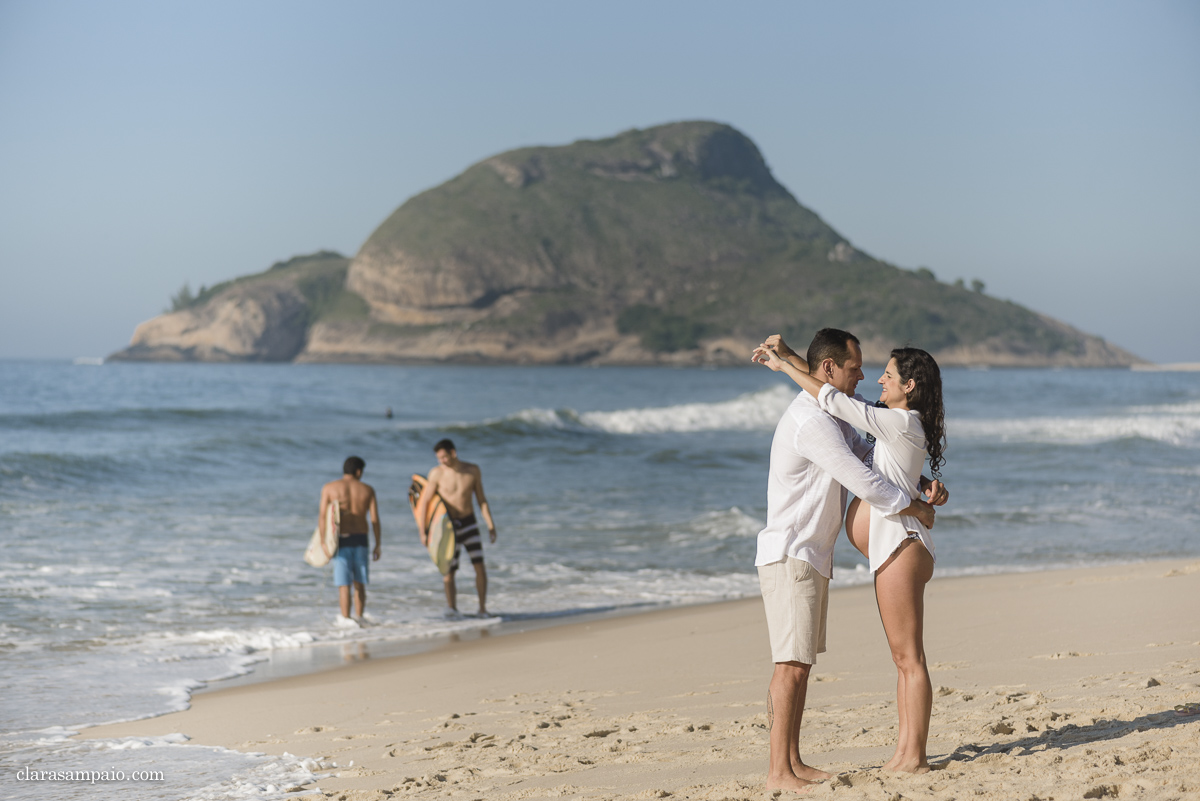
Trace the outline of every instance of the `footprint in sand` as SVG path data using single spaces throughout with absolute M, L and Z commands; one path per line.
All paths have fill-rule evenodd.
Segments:
M 848 773 L 842 773 L 835 776 L 830 783 L 833 788 L 842 787 L 863 787 L 866 785 L 875 785 L 882 784 L 878 777 L 862 771 Z

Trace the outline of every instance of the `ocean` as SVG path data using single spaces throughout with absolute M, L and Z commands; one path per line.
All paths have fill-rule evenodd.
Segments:
M 195 690 L 437 644 L 449 636 L 756 595 L 755 537 L 765 518 L 766 473 L 773 426 L 797 390 L 785 378 L 761 368 L 723 369 L 294 365 L 0 363 L 0 798 L 269 799 L 335 767 L 296 756 L 277 757 L 190 745 L 183 736 L 75 742 L 68 736 L 89 725 L 148 717 L 185 708 Z M 949 370 L 944 373 L 949 442 L 944 478 L 952 493 L 933 530 L 938 552 L 937 577 L 1200 556 L 1200 374 L 1106 370 Z M 419 543 L 405 495 L 412 472 L 425 473 L 436 462 L 430 446 L 443 437 L 454 439 L 462 459 L 479 464 L 500 537 L 486 548 L 493 620 L 445 621 L 440 577 Z M 384 535 L 381 561 L 372 564 L 367 607 L 372 624 L 358 631 L 335 628 L 336 598 L 328 569 L 309 568 L 300 558 L 316 521 L 319 491 L 351 453 L 366 460 L 365 480 L 378 490 Z M 127 781 L 38 783 L 18 779 L 21 770 L 123 772 Z M 867 582 L 866 562 L 841 539 L 836 555 L 834 585 Z M 459 581 L 460 609 L 475 608 L 470 570 Z M 880 370 L 868 368 L 859 392 L 871 396 Z M 161 771 L 162 779 L 128 780 L 134 771 Z

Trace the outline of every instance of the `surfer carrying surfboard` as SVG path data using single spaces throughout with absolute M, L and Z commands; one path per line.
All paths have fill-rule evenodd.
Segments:
M 431 469 L 417 502 L 415 513 L 422 545 L 428 547 L 430 532 L 425 529 L 427 506 L 439 495 L 453 524 L 455 539 L 454 555 L 443 579 L 449 616 L 458 615 L 455 576 L 458 567 L 461 550 L 465 549 L 474 569 L 479 602 L 479 615 L 489 616 L 486 606 L 487 577 L 479 528 L 474 509 L 474 499 L 478 500 L 480 513 L 488 529 L 489 541 L 495 544 L 497 532 L 483 488 L 481 471 L 478 465 L 459 460 L 454 443 L 448 439 L 442 439 L 433 448 L 439 463 Z
M 321 494 L 319 522 L 323 536 L 328 505 L 337 502 L 340 516 L 338 550 L 331 560 L 334 585 L 338 587 L 340 614 L 338 625 L 345 627 L 356 627 L 363 617 L 366 597 L 365 586 L 368 582 L 368 513 L 374 530 L 375 544 L 371 557 L 375 562 L 381 557 L 381 527 L 374 488 L 361 481 L 366 462 L 355 455 L 345 459 L 342 478 L 325 484 Z M 352 583 L 355 591 L 356 619 L 350 617 L 351 598 L 350 587 Z

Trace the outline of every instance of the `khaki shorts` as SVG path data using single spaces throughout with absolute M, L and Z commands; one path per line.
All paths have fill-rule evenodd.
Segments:
M 826 651 L 826 623 L 828 604 L 828 579 L 822 575 L 808 562 L 788 557 L 782 561 L 758 567 L 759 578 L 766 614 L 773 661 L 777 663 L 794 661 L 809 665 L 815 664 L 817 654 Z

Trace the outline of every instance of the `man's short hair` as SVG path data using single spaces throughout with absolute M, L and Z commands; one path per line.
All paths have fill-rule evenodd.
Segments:
M 365 464 L 364 460 L 356 456 L 350 456 L 345 461 L 343 467 L 343 473 L 346 475 L 353 475 L 365 469 Z
M 435 453 L 443 450 L 450 451 L 457 451 L 453 441 L 447 438 L 439 441 L 433 446 L 433 450 Z
M 861 345 L 858 338 L 849 332 L 833 328 L 823 328 L 817 332 L 810 344 L 806 356 L 810 372 L 815 372 L 825 359 L 832 359 L 838 367 L 842 367 L 851 354 L 848 343 L 852 341 L 857 345 Z

